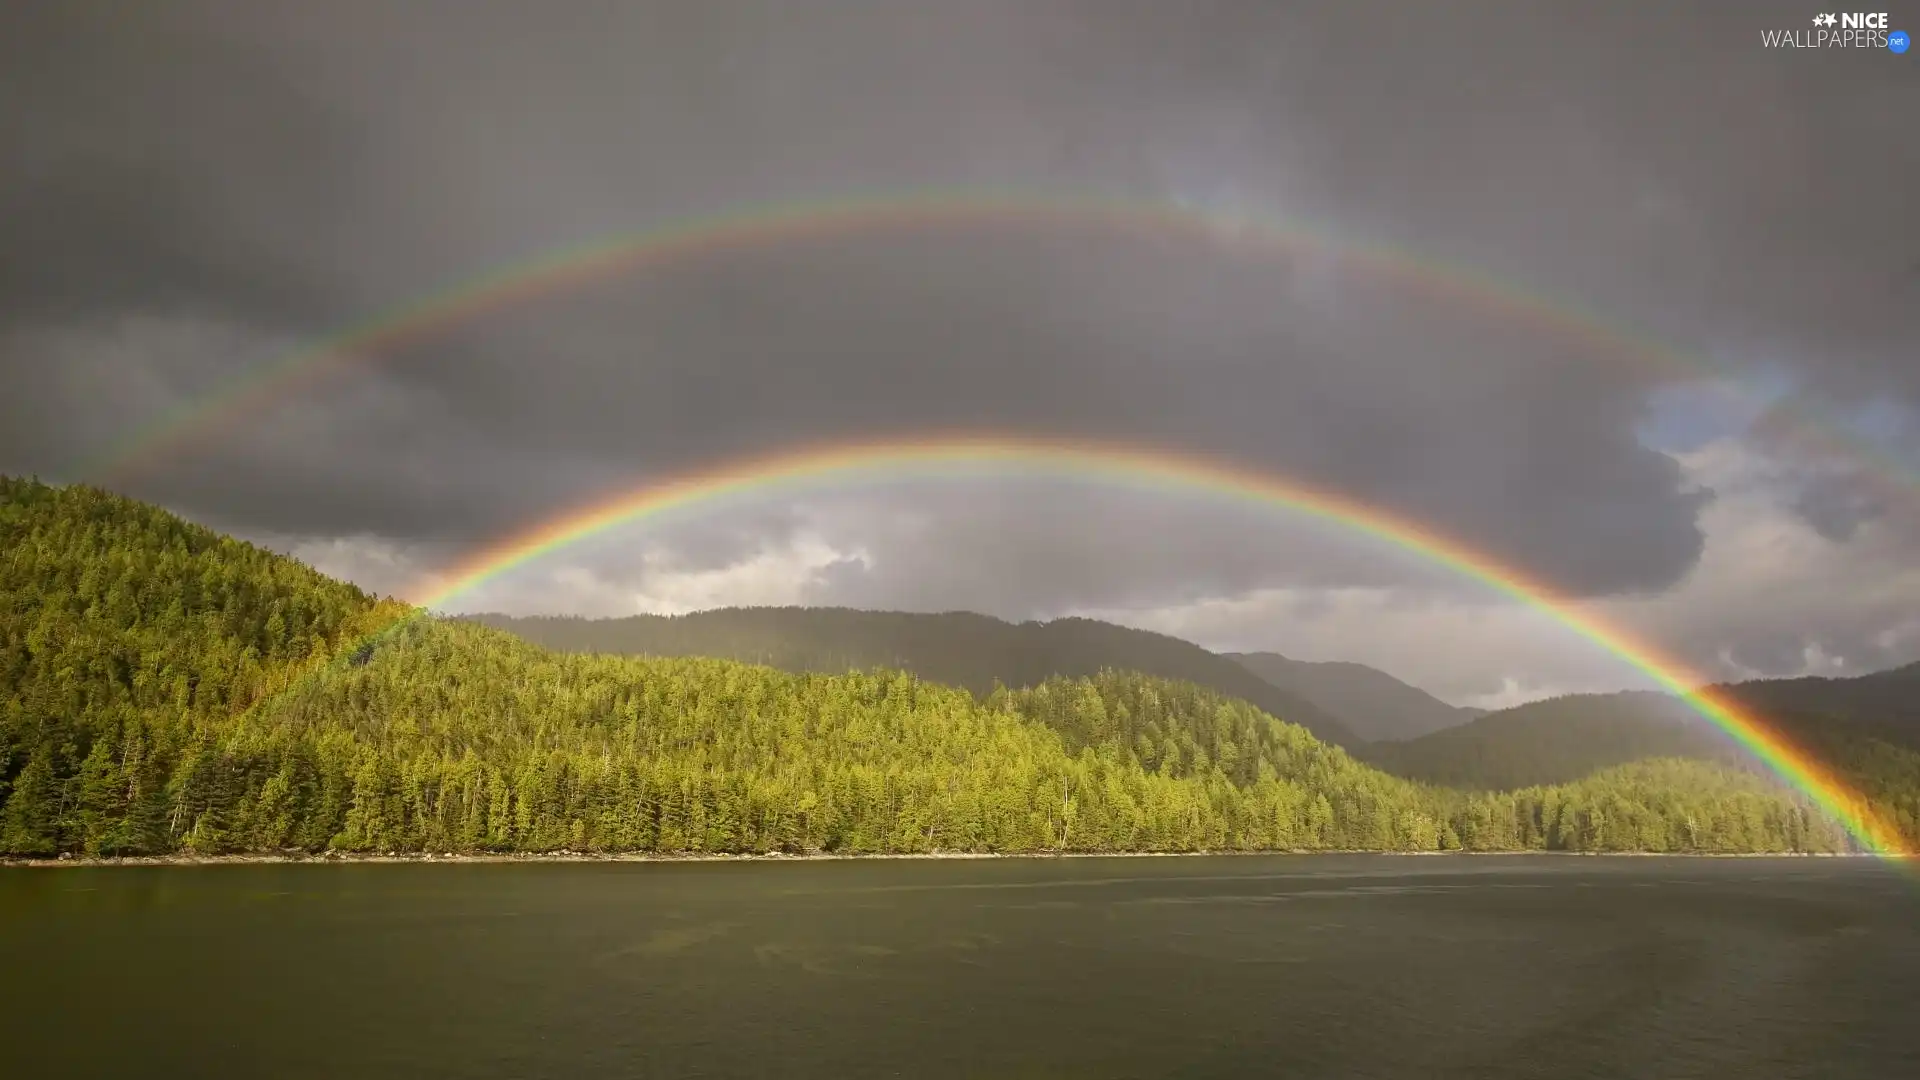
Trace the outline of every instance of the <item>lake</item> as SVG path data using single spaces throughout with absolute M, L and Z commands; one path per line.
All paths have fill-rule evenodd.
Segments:
M 1884 865 L 1855 859 L 1263 856 L 922 861 L 268 865 L 0 870 L 0 1073 L 12 1077 L 751 1077 L 1476 1077 L 1920 1077 L 1920 883 Z

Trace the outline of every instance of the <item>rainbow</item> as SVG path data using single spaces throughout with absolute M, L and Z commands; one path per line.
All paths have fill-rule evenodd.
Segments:
M 1205 492 L 1251 504 L 1294 511 L 1361 533 L 1483 584 L 1546 615 L 1612 653 L 1681 698 L 1843 826 L 1865 850 L 1882 856 L 1901 853 L 1900 836 L 1815 758 L 1798 749 L 1738 701 L 1622 629 L 1602 621 L 1553 588 L 1425 526 L 1339 494 L 1214 458 L 1128 444 L 991 435 L 831 445 L 733 461 L 601 500 L 490 545 L 442 573 L 416 599 L 419 615 L 506 573 L 613 527 L 728 500 L 892 476 L 993 473 L 1016 469 L 1147 488 Z
M 1390 246 L 1357 242 L 1299 222 L 1199 207 L 1182 202 L 968 190 L 931 190 L 900 195 L 758 205 L 553 251 L 460 281 L 259 366 L 216 392 L 187 402 L 117 442 L 78 471 L 91 482 L 112 487 L 191 444 L 205 442 L 301 394 L 326 376 L 402 348 L 461 323 L 595 282 L 697 259 L 818 239 L 887 232 L 1002 226 L 1191 238 L 1236 251 L 1323 258 L 1347 270 L 1541 331 L 1603 354 L 1629 357 L 1694 379 L 1720 381 L 1725 375 L 1710 363 L 1610 325 L 1574 307 L 1530 293 L 1518 285 Z M 1870 474 L 1920 495 L 1920 476 L 1864 440 L 1803 414 L 1794 420 L 1801 439 L 1870 465 Z

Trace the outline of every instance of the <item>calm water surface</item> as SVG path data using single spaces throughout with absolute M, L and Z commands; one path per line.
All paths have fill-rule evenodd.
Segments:
M 1920 883 L 1863 860 L 1474 859 L 1365 857 L 1229 857 L 918 862 L 277 866 L 0 870 L 0 1077 L 783 1077 L 1475 1077 L 1920 1077 Z

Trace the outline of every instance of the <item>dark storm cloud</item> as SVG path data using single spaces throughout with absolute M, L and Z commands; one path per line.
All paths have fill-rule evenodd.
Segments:
M 1837 542 L 1844 542 L 1852 538 L 1864 522 L 1879 517 L 1884 509 L 1879 493 L 1868 489 L 1855 477 L 1829 476 L 1803 487 L 1793 504 L 1795 510 L 1822 536 Z
M 559 5 L 176 5 L 132 14 L 66 5 L 11 8 L 0 30 L 0 216 L 0 467 L 63 477 L 114 436 L 301 341 L 490 265 L 749 201 L 972 184 L 1174 197 L 1334 223 L 1491 270 L 1735 363 L 1787 363 L 1823 403 L 1920 402 L 1898 272 L 1920 251 L 1920 223 L 1893 213 L 1920 183 L 1914 144 L 1885 134 L 1917 85 L 1889 56 L 1763 53 L 1759 29 L 1800 25 L 1799 9 L 1585 8 L 1097 4 Z M 321 536 L 367 533 L 455 549 L 610 492 L 720 458 L 808 442 L 974 428 L 1143 440 L 1222 454 L 1343 490 L 1438 525 L 1571 589 L 1656 590 L 1682 577 L 1701 552 L 1700 505 L 1673 461 L 1634 440 L 1648 392 L 1675 373 L 1306 259 L 1250 258 L 1233 241 L 980 228 L 813 241 L 710 256 L 489 315 L 355 367 L 128 481 L 129 488 L 238 529 Z M 876 604 L 1028 589 L 1037 606 L 1226 595 L 1285 576 L 1211 511 L 1155 542 L 1076 543 L 1089 511 L 1011 500 L 950 510 L 932 535 L 869 524 L 900 556 L 834 570 L 835 587 Z M 712 567 L 792 536 L 791 520 L 675 534 L 669 562 Z
M 8 132 L 0 199 L 0 316 L 8 325 L 80 319 L 98 313 L 221 312 L 241 321 L 274 323 L 350 310 L 334 293 L 345 265 L 328 265 L 326 237 L 367 209 L 348 168 L 355 147 L 354 126 L 334 106 L 311 98 L 282 79 L 269 60 L 200 27 L 162 18 L 156 10 L 23 3 L 0 15 L 0 125 Z

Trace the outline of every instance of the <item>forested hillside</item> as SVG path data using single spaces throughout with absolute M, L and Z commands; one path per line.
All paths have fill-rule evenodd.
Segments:
M 1394 774 L 1443 785 L 1477 789 L 1505 790 L 1533 785 L 1563 783 L 1602 769 L 1646 758 L 1674 757 L 1742 763 L 1749 755 L 1675 696 L 1650 692 L 1633 692 L 1607 695 L 1569 695 L 1490 713 L 1469 723 L 1411 740 L 1373 744 L 1359 751 L 1366 760 Z
M 483 627 L 422 619 L 385 638 L 362 662 L 328 666 L 296 689 L 226 723 L 207 723 L 180 750 L 164 785 L 138 784 L 146 798 L 120 796 L 141 765 L 114 752 L 120 730 L 98 732 L 93 767 L 70 779 L 74 799 L 9 807 L 9 846 L 26 851 L 343 849 L 349 851 L 937 851 L 1526 848 L 1700 850 L 1830 850 L 1841 838 L 1800 803 L 1739 772 L 1675 763 L 1552 789 L 1469 798 L 1391 778 L 1246 705 L 1189 685 L 1118 673 L 996 694 L 989 702 L 900 673 L 805 675 L 714 659 L 649 659 L 553 653 Z
M 1745 682 L 1730 687 L 1735 696 L 1770 715 L 1781 715 L 1801 729 L 1816 729 L 1824 719 L 1834 726 L 1914 750 L 1920 750 L 1920 662 L 1852 678 L 1813 677 Z
M 547 647 L 566 651 L 631 655 L 723 657 L 774 666 L 788 671 L 832 673 L 882 668 L 910 671 L 927 680 L 962 687 L 984 696 L 997 685 L 1026 688 L 1055 676 L 1082 677 L 1112 668 L 1198 683 L 1307 728 L 1324 741 L 1351 748 L 1365 741 L 1335 715 L 1247 670 L 1237 662 L 1176 638 L 1082 618 L 1015 624 L 965 611 L 935 614 L 788 607 L 719 609 L 678 616 L 640 615 L 614 619 L 480 615 L 477 620 Z
M 42 819 L 98 821 L 105 803 L 164 806 L 176 766 L 190 743 L 286 681 L 310 657 L 324 657 L 401 610 L 280 556 L 181 520 L 150 506 L 85 488 L 58 488 L 0 476 L 0 740 L 0 851 L 49 851 Z M 163 850 L 170 843 L 154 834 L 144 846 Z
M 1469 722 L 1483 714 L 1482 710 L 1451 705 L 1378 669 L 1352 662 L 1315 662 L 1296 660 L 1273 652 L 1225 654 L 1258 676 L 1338 718 L 1363 739 L 1370 741 L 1410 739 Z
M 720 659 L 646 658 L 558 653 L 476 624 L 411 616 L 368 638 L 399 611 L 289 561 L 99 492 L 9 482 L 0 490 L 5 680 L 0 698 L 0 852 L 23 855 L 278 851 L 821 851 L 849 852 L 1298 849 L 1835 850 L 1844 839 L 1800 799 L 1744 771 L 1685 761 L 1642 762 L 1564 785 L 1468 795 L 1391 777 L 1244 702 L 1192 684 L 1109 670 L 980 696 L 897 672 L 809 675 Z
M 1405 742 L 1370 744 L 1359 751 L 1368 762 L 1401 777 L 1472 790 L 1499 790 L 1562 783 L 1605 769 L 1648 758 L 1687 758 L 1756 772 L 1761 766 L 1749 753 L 1680 700 L 1669 695 L 1637 692 L 1600 695 L 1570 695 L 1491 713 L 1466 725 Z M 1827 764 L 1908 836 L 1920 838 L 1920 751 L 1915 751 L 1911 688 L 1920 678 L 1920 664 L 1852 679 L 1805 679 L 1758 681 L 1722 687 L 1799 747 Z

